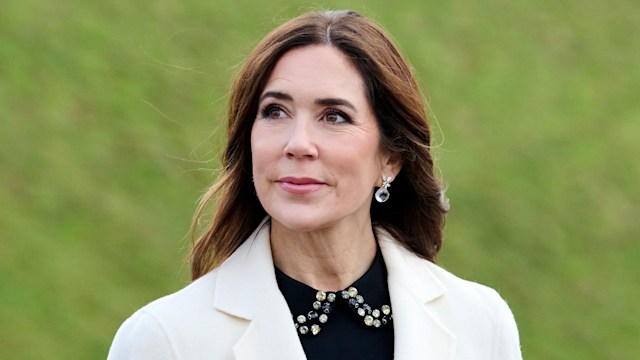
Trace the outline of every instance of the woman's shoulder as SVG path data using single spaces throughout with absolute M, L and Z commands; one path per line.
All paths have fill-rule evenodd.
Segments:
M 432 262 L 425 260 L 426 265 L 435 277 L 443 284 L 451 298 L 477 305 L 486 306 L 487 310 L 492 311 L 498 310 L 506 304 L 505 301 L 496 290 L 488 286 L 472 281 L 464 279 L 456 275 L 444 268 Z
M 518 329 L 512 312 L 507 303 L 497 291 L 490 287 L 458 277 L 447 270 L 431 262 L 424 260 L 431 273 L 440 281 L 445 290 L 441 298 L 434 302 L 433 306 L 436 310 L 433 314 L 465 343 L 474 345 L 458 349 L 461 352 L 490 346 L 493 358 L 521 359 Z M 472 350 L 469 356 L 473 357 Z
M 490 311 L 503 308 L 504 300 L 495 290 L 487 286 L 461 278 L 442 267 L 418 255 L 398 242 L 382 228 L 376 228 L 379 244 L 385 256 L 386 265 L 395 278 L 401 278 L 406 285 L 412 288 L 427 287 L 430 294 L 442 294 L 446 302 L 473 308 L 483 307 Z
M 216 313 L 213 305 L 213 301 L 217 271 L 214 270 L 178 291 L 153 301 L 133 313 L 119 328 L 114 338 L 109 354 L 109 359 L 173 359 L 177 353 L 183 352 L 179 347 L 185 343 L 184 338 L 198 336 L 198 332 L 194 330 L 196 323 L 200 326 L 211 326 L 210 321 L 216 322 Z
M 177 291 L 154 300 L 135 311 L 122 325 L 120 331 L 128 326 L 136 325 L 134 327 L 152 328 L 156 325 L 162 327 L 163 324 L 177 320 L 191 318 L 199 315 L 208 308 L 212 308 L 216 276 L 215 270 L 194 281 Z
M 142 312 L 149 313 L 162 318 L 178 315 L 183 316 L 187 313 L 210 307 L 213 302 L 214 291 L 218 271 L 216 269 L 190 283 L 181 289 L 171 294 L 164 296 L 153 301 L 141 308 L 138 312 Z
M 460 277 L 440 266 L 431 262 L 425 260 L 429 269 L 436 278 L 443 284 L 446 289 L 443 299 L 443 307 L 454 309 L 463 309 L 470 316 L 479 321 L 482 320 L 499 327 L 504 321 L 513 322 L 513 315 L 511 310 L 505 299 L 494 288 L 469 280 Z

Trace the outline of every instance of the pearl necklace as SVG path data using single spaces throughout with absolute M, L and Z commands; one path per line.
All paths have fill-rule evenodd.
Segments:
M 317 335 L 321 330 L 321 324 L 327 323 L 329 316 L 336 302 L 341 301 L 345 302 L 356 316 L 363 322 L 365 326 L 378 328 L 389 324 L 392 320 L 391 307 L 385 304 L 378 309 L 373 309 L 370 305 L 366 303 L 364 298 L 355 287 L 352 286 L 339 292 L 339 296 L 334 292 L 317 291 L 316 298 L 312 305 L 313 309 L 306 314 L 302 314 L 294 317 L 294 324 L 298 333 L 302 335 Z

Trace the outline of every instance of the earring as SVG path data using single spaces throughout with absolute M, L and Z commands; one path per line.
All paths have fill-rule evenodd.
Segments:
M 379 203 L 383 203 L 387 201 L 389 199 L 390 195 L 388 189 L 391 185 L 393 178 L 389 176 L 382 175 L 382 184 L 380 188 L 375 192 L 375 198 Z

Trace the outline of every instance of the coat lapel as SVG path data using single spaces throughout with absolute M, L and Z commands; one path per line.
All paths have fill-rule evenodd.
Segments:
M 266 218 L 256 230 L 220 268 L 216 285 L 214 300 L 214 308 L 247 321 L 247 328 L 245 332 L 234 346 L 233 351 L 235 358 L 239 360 L 262 359 L 305 359 L 305 355 L 294 327 L 288 306 L 284 298 L 279 291 L 275 277 L 270 245 L 270 228 Z
M 376 228 L 377 237 L 387 268 L 389 289 L 393 311 L 395 344 L 394 356 L 395 360 L 423 359 L 444 360 L 453 359 L 455 355 L 456 340 L 454 335 L 445 327 L 430 313 L 432 305 L 442 296 L 446 293 L 446 288 L 433 274 L 424 260 L 419 258 L 396 242 L 390 235 L 380 228 Z
M 298 360 L 306 358 L 293 324 L 288 306 L 277 285 L 270 246 L 270 227 L 266 218 L 256 230 L 219 269 L 213 307 L 230 315 L 247 321 L 247 329 L 232 349 L 237 360 L 267 359 L 272 358 Z M 455 358 L 456 337 L 431 314 L 431 306 L 446 293 L 446 288 L 433 274 L 424 260 L 399 245 L 390 235 L 380 228 L 376 228 L 377 238 L 387 267 L 389 289 L 393 311 L 395 340 L 394 359 L 399 360 L 419 359 L 448 360 Z
M 272 296 L 269 300 L 265 301 L 263 309 L 254 317 L 246 331 L 233 348 L 235 358 L 239 360 L 275 359 L 296 360 L 307 359 L 294 327 L 289 310 L 284 299 L 279 293 L 278 296 Z

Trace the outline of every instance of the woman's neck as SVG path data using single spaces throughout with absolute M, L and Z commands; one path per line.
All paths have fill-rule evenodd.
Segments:
M 274 263 L 280 270 L 289 276 L 315 289 L 329 291 L 336 291 L 341 290 L 353 283 L 367 271 L 374 259 L 377 247 L 370 220 L 362 224 L 342 224 L 328 228 L 306 232 L 290 230 L 272 218 L 271 223 L 271 245 Z

